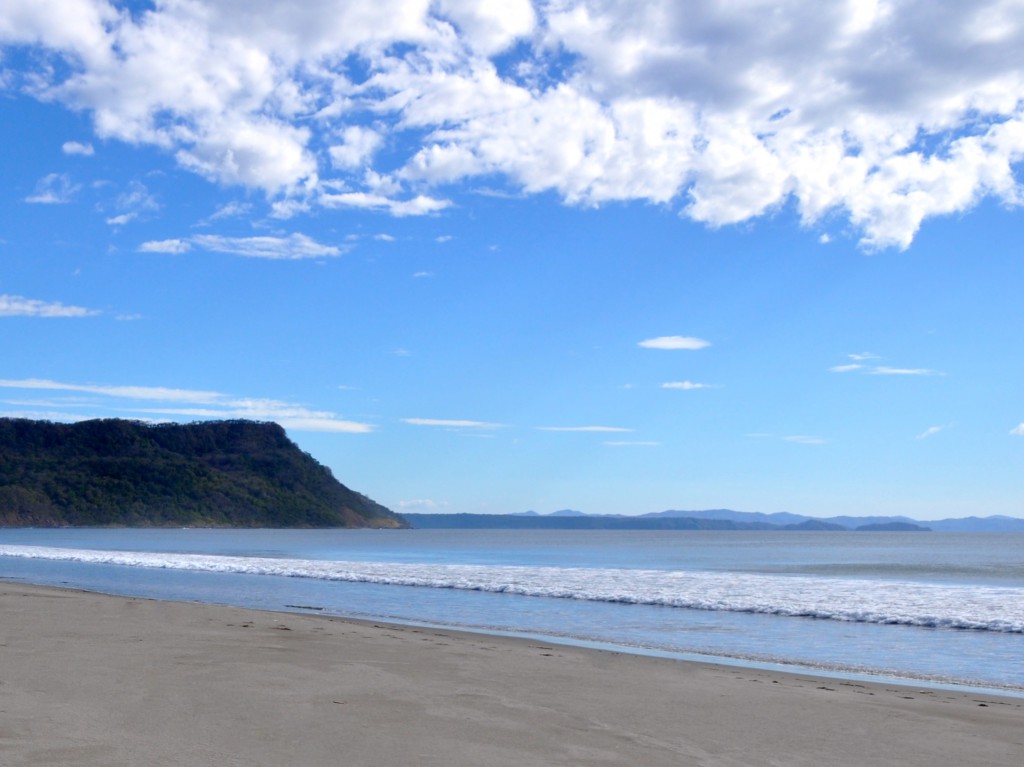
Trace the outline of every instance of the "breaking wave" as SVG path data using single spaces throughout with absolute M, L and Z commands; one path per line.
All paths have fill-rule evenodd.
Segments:
M 30 546 L 0 546 L 0 556 L 108 565 L 216 573 L 246 574 L 498 593 L 524 596 L 813 618 L 842 621 L 1024 634 L 1024 588 L 815 577 L 799 575 L 766 575 L 730 572 L 682 571 L 612 568 L 582 568 L 338 561 L 166 553 L 103 551 Z

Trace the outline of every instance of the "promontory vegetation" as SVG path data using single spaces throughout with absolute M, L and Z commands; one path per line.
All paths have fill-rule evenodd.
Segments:
M 198 526 L 243 527 L 405 527 L 405 521 L 390 510 L 335 480 L 330 470 L 300 449 L 278 424 L 236 420 L 154 425 L 122 419 L 98 419 L 69 424 L 3 417 L 0 421 L 0 526 Z

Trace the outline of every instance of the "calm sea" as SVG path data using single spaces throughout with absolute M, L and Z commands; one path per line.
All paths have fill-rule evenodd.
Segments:
M 805 668 L 845 675 L 875 674 L 943 684 L 954 683 L 1024 692 L 1024 534 L 623 531 L 403 530 L 48 530 L 0 529 L 0 578 L 113 593 L 446 626 L 465 629 L 545 636 L 553 640 L 663 654 Z

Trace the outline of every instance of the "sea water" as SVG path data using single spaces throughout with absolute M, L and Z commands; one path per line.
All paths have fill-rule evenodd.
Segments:
M 0 578 L 149 597 L 188 600 L 548 637 L 552 640 L 687 657 L 697 656 L 853 675 L 885 675 L 926 682 L 970 685 L 1024 692 L 1024 534 L 647 531 L 441 530 L 272 530 L 0 529 Z

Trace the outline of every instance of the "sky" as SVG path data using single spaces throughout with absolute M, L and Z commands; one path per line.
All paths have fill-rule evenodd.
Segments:
M 400 512 L 545 513 L 568 508 L 601 515 L 716 508 L 815 515 L 1024 516 L 1024 252 L 1024 186 L 1024 0 L 732 0 L 503 0 L 304 0 L 3 0 L 0 14 L 0 416 L 69 421 L 118 417 L 157 422 L 236 418 L 274 421 L 345 484 Z

